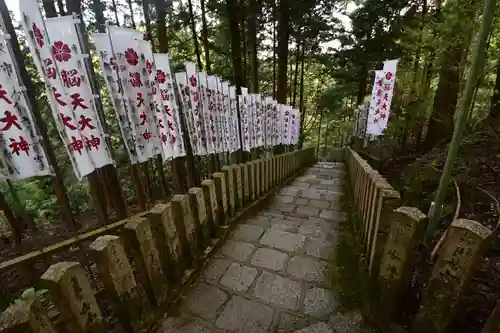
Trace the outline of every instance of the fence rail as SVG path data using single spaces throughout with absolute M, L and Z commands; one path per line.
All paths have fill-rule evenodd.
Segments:
M 400 195 L 387 181 L 351 148 L 346 147 L 345 156 L 349 177 L 355 214 L 360 225 L 359 235 L 362 240 L 367 267 L 370 290 L 366 308 L 371 316 L 383 330 L 389 329 L 392 320 L 400 310 L 399 306 L 404 298 L 416 270 L 421 269 L 419 259 L 419 245 L 423 239 L 427 218 L 418 208 L 399 206 Z M 445 233 L 429 278 L 425 283 L 418 312 L 415 316 L 411 329 L 412 333 L 430 332 L 439 333 L 445 332 L 454 318 L 458 304 L 491 237 L 494 233 L 477 221 L 455 218 Z M 498 332 L 500 320 L 500 305 L 496 306 L 482 333 Z
M 201 187 L 191 188 L 186 195 L 175 195 L 170 202 L 158 204 L 148 211 L 0 264 L 0 271 L 2 278 L 12 269 L 26 282 L 25 286 L 35 285 L 48 290 L 48 296 L 42 300 L 17 300 L 0 316 L 0 332 L 9 332 L 21 329 L 31 332 L 107 332 L 109 328 L 119 328 L 127 332 L 137 332 L 152 322 L 154 309 L 163 309 L 175 300 L 181 289 L 203 264 L 208 255 L 224 238 L 231 225 L 244 214 L 248 213 L 285 182 L 306 166 L 311 165 L 315 159 L 314 149 L 304 149 L 242 164 L 230 165 L 223 168 L 223 172 L 213 173 L 213 179 L 203 181 Z M 22 290 L 20 283 L 14 290 L 5 289 L 2 298 L 4 309 Z

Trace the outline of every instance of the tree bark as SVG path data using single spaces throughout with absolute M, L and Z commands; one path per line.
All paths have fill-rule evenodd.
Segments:
M 364 100 L 365 94 L 366 96 L 367 87 L 368 73 L 367 69 L 366 64 L 363 64 L 360 68 L 358 76 L 359 80 L 358 82 L 357 103 L 358 106 L 362 104 Z
M 190 26 L 194 45 L 195 49 L 198 67 L 198 68 L 201 72 L 203 69 L 203 65 L 202 65 L 200 49 L 197 36 L 195 19 L 193 10 L 192 1 L 193 0 L 188 0 L 188 5 L 190 17 Z
M 237 95 L 241 95 L 241 87 L 243 84 L 242 66 L 241 51 L 241 44 L 239 24 L 238 16 L 239 10 L 237 5 L 236 0 L 226 0 L 227 7 L 229 19 L 229 23 L 231 38 L 231 49 L 233 70 L 234 80 L 235 86 L 236 84 Z
M 453 16 L 449 17 L 454 22 L 443 22 L 447 28 L 444 38 L 449 44 L 444 46 L 444 51 L 440 63 L 439 80 L 434 100 L 433 108 L 428 125 L 428 131 L 423 143 L 424 152 L 430 150 L 438 143 L 444 139 L 452 136 L 454 125 L 454 114 L 457 104 L 458 96 L 460 89 L 460 66 L 462 58 L 467 51 L 466 36 L 474 17 L 475 7 L 472 3 L 472 0 L 457 0 L 457 2 L 450 5 Z
M 127 4 L 129 8 L 131 23 L 131 27 L 134 29 L 136 29 L 136 25 L 134 17 L 134 13 L 133 9 L 132 0 L 127 0 Z
M 119 28 L 120 24 L 118 16 L 116 0 L 112 0 L 112 8 L 114 15 L 115 19 L 115 23 Z
M 59 15 L 62 16 L 66 15 L 65 9 L 62 0 L 57 0 L 57 4 L 59 12 Z
M 208 36 L 208 29 L 206 16 L 205 1 L 206 0 L 200 0 L 200 3 L 202 15 L 202 29 L 204 49 L 205 58 L 205 62 L 206 72 L 209 73 L 211 69 L 210 56 L 210 50 Z
M 96 25 L 96 29 L 100 32 L 105 32 L 106 22 L 105 23 L 104 9 L 104 5 L 101 0 L 93 0 L 93 10 L 95 14 Z
M 297 48 L 295 58 L 295 67 L 294 80 L 293 87 L 292 106 L 295 107 L 296 105 L 297 87 L 298 75 L 300 60 L 300 43 L 297 43 Z
M 278 103 L 286 104 L 287 94 L 287 80 L 288 58 L 288 46 L 289 32 L 288 25 L 289 21 L 288 4 L 288 0 L 280 0 L 279 9 L 278 16 L 279 14 L 278 39 L 278 58 L 277 99 Z
M 167 2 L 163 0 L 155 0 L 155 4 L 157 16 L 157 34 L 159 50 L 160 53 L 168 53 L 169 48 L 168 43 L 168 33 L 166 25 Z
M 272 22 L 273 50 L 273 99 L 276 99 L 276 92 L 277 94 L 276 87 L 276 49 L 277 51 L 276 42 L 276 0 L 272 0 Z
M 147 0 L 142 0 L 143 16 L 144 14 L 146 33 L 146 40 L 150 41 L 152 44 L 153 46 L 154 42 L 152 34 L 151 22 L 150 13 L 148 5 Z
M 500 58 L 498 61 L 497 59 L 496 70 L 496 78 L 490 105 L 489 117 L 496 119 L 500 118 Z
M 303 143 L 304 139 L 304 123 L 305 119 L 306 111 L 304 107 L 304 84 L 305 56 L 305 41 L 302 46 L 301 59 L 301 69 L 300 86 L 299 109 L 300 113 L 300 117 L 301 123 L 300 121 L 299 142 L 299 148 L 302 148 Z
M 249 12 L 250 14 L 248 24 L 248 37 L 250 56 L 251 80 L 251 85 L 253 93 L 259 93 L 258 60 L 257 53 L 257 18 L 260 13 L 258 5 L 256 0 L 250 0 Z
M 245 31 L 245 18 L 247 14 L 247 10 L 245 5 L 245 1 L 241 2 L 239 7 L 240 9 L 240 13 L 239 18 L 241 19 L 240 26 L 240 34 L 242 50 L 242 55 L 241 53 L 242 61 L 242 69 L 243 85 L 247 86 L 248 71 L 247 54 L 247 43 Z
M 43 8 L 45 12 L 47 18 L 57 17 L 57 13 L 54 0 L 43 0 L 42 2 Z

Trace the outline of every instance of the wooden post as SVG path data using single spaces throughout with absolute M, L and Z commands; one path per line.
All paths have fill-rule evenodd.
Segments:
M 249 200 L 251 201 L 255 200 L 256 195 L 255 190 L 255 162 L 252 161 L 247 163 L 248 175 L 248 180 L 249 196 Z
M 234 166 L 233 167 L 234 180 L 235 194 L 235 203 L 236 207 L 235 212 L 241 210 L 244 205 L 243 204 L 243 190 L 242 175 L 242 171 L 240 166 L 239 164 Z
M 40 302 L 36 300 L 18 300 L 0 315 L 0 332 L 5 333 L 57 333 L 47 313 Z
M 270 191 L 273 187 L 274 172 L 273 165 L 273 157 L 266 159 L 267 170 L 266 185 L 267 191 Z
M 125 252 L 124 246 L 121 240 L 118 236 L 110 235 L 105 235 L 98 238 L 88 246 L 95 259 L 98 270 L 106 292 L 108 296 L 117 309 L 118 318 L 125 332 L 137 332 L 141 330 L 142 325 L 150 319 L 151 313 L 151 308 L 144 291 L 136 281 L 130 264 Z
M 261 193 L 261 179 L 262 175 L 261 166 L 261 160 L 258 160 L 254 162 L 255 175 L 254 180 L 254 184 L 256 199 L 257 199 L 260 197 Z
M 50 266 L 41 278 L 41 285 L 49 290 L 61 315 L 68 323 L 68 331 L 86 333 L 96 332 L 103 333 L 108 331 L 105 325 L 101 311 L 94 296 L 90 283 L 82 266 L 77 262 L 60 262 Z
M 190 198 L 190 205 L 193 213 L 195 225 L 198 231 L 198 246 L 202 253 L 204 249 L 211 244 L 210 229 L 208 225 L 207 209 L 206 209 L 203 189 L 198 187 L 194 187 L 187 190 Z
M 265 194 L 267 192 L 266 187 L 266 181 L 267 173 L 266 162 L 265 164 L 266 158 L 259 160 L 260 168 L 260 178 L 257 180 L 260 181 L 260 185 L 261 193 Z
M 205 205 L 207 212 L 207 223 L 209 231 L 209 238 L 216 238 L 219 227 L 218 220 L 219 213 L 218 202 L 216 192 L 216 188 L 214 180 L 207 180 L 202 181 L 201 185 L 202 185 L 204 195 Z
M 410 207 L 401 207 L 393 211 L 389 218 L 389 223 L 390 227 L 388 239 L 385 245 L 383 253 L 380 267 L 378 280 L 380 289 L 379 297 L 373 307 L 376 311 L 380 321 L 387 325 L 389 324 L 391 317 L 398 305 L 398 301 L 409 284 L 409 280 L 414 262 L 414 255 L 425 226 L 426 216 L 418 208 Z
M 223 166 L 222 170 L 225 176 L 226 184 L 226 191 L 229 201 L 228 209 L 229 215 L 231 218 L 236 213 L 235 206 L 235 190 L 234 179 L 232 170 L 232 166 Z
M 130 165 L 129 170 L 130 175 L 132 182 L 135 185 L 136 191 L 137 204 L 139 205 L 141 211 L 145 211 L 148 207 L 147 198 L 144 185 L 140 176 L 140 173 L 138 169 L 138 165 L 136 164 L 134 165 Z
M 228 200 L 226 190 L 226 185 L 225 176 L 223 172 L 218 172 L 213 174 L 215 185 L 217 201 L 218 209 L 218 213 L 217 224 L 219 227 L 225 224 L 228 216 Z
M 430 279 L 425 289 L 419 311 L 416 316 L 412 329 L 413 333 L 421 332 L 436 333 L 444 332 L 452 319 L 458 302 L 463 291 L 468 284 L 476 266 L 479 262 L 484 248 L 491 233 L 489 229 L 475 221 L 463 219 L 453 221 L 444 240 Z
M 126 241 L 127 247 L 131 249 L 134 254 L 134 260 L 136 268 L 142 280 L 147 282 L 143 284 L 144 289 L 152 295 L 148 296 L 153 299 L 149 300 L 159 305 L 164 304 L 167 300 L 169 287 L 167 283 L 166 274 L 163 269 L 163 265 L 160 256 L 159 249 L 157 248 L 150 222 L 145 218 L 133 218 L 125 225 L 123 230 L 124 240 Z M 168 249 L 160 249 L 160 251 L 165 251 Z
M 250 200 L 250 191 L 249 170 L 249 165 L 250 164 L 246 163 L 244 164 L 240 164 L 239 166 L 242 172 L 242 180 L 243 198 L 243 202 L 242 206 L 245 206 L 249 204 Z
M 186 171 L 185 162 L 185 158 L 183 157 L 178 157 L 172 160 L 172 177 L 174 188 L 174 193 L 177 194 L 182 194 L 186 193 L 186 188 L 185 184 L 184 179 L 189 176 Z
M 171 289 L 175 289 L 175 284 L 182 281 L 183 269 L 181 257 L 182 251 L 180 244 L 179 238 L 172 214 L 171 203 L 167 204 L 158 204 L 154 206 L 146 216 L 150 221 L 153 234 L 164 272 L 167 276 L 167 280 L 172 282 L 170 285 Z
M 175 195 L 172 200 L 172 212 L 177 230 L 179 232 L 185 263 L 189 267 L 193 267 L 198 258 L 198 247 L 197 230 L 195 224 L 194 218 L 190 203 L 189 196 L 187 195 Z

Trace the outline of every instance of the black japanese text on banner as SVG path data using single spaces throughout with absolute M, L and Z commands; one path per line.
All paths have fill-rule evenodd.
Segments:
M 0 123 L 0 147 L 5 168 L 4 173 L 7 178 L 16 180 L 23 179 L 35 176 L 51 175 L 51 169 L 44 150 L 41 144 L 34 121 L 33 115 L 27 98 L 26 91 L 20 81 L 9 40 L 7 40 L 8 36 L 3 30 L 0 35 L 0 104 L 2 108 Z
M 243 150 L 249 152 L 251 151 L 251 140 L 250 123 L 248 99 L 249 99 L 248 93 L 248 89 L 244 87 L 241 87 L 241 92 L 242 94 L 238 96 L 239 109 L 240 113 L 240 124 L 242 136 Z
M 173 157 L 186 156 L 183 140 L 179 114 L 179 109 L 176 101 L 174 89 L 174 83 L 170 66 L 170 57 L 166 54 L 154 54 L 154 56 L 156 67 L 156 80 L 158 84 L 163 102 L 164 111 L 167 117 L 169 141 L 173 150 Z
M 292 142 L 290 142 L 291 128 L 290 124 L 291 108 L 289 105 L 282 105 L 282 119 L 281 117 L 282 125 L 282 144 L 287 145 L 288 145 Z
M 140 48 L 141 41 L 127 37 L 118 27 L 108 27 L 112 47 L 119 71 L 120 78 L 124 93 L 129 101 L 130 108 L 127 111 L 128 117 L 132 127 L 136 141 L 137 160 L 140 164 L 161 153 L 161 143 L 157 127 L 154 116 L 155 111 L 151 108 L 150 91 L 145 81 L 149 81 L 149 75 L 147 69 L 147 60 Z
M 55 122 L 71 162 L 76 175 L 79 179 L 94 171 L 96 167 L 101 167 L 113 162 L 107 148 L 94 105 L 94 97 L 90 90 L 78 36 L 73 17 L 68 17 L 71 23 L 60 24 L 65 28 L 55 36 L 57 40 L 51 41 L 48 34 L 38 5 L 35 0 L 20 1 L 21 22 L 27 42 L 32 52 L 35 64 L 46 84 L 48 97 Z M 61 18 L 62 22 L 67 18 Z
M 231 127 L 232 121 L 230 107 L 229 85 L 229 81 L 224 81 L 220 84 L 222 85 L 223 103 L 223 118 L 224 126 L 225 148 L 228 153 L 233 152 L 232 137 L 232 131 L 231 133 L 232 125 Z
M 242 148 L 241 146 L 240 133 L 240 124 L 238 120 L 238 116 L 236 90 L 236 86 L 229 86 L 230 109 L 231 119 L 230 126 L 231 124 L 232 142 L 232 153 Z

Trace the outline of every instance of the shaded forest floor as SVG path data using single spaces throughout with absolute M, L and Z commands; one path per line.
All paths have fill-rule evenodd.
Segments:
M 492 241 L 475 272 L 471 283 L 467 289 L 459 305 L 459 309 L 454 322 L 450 328 L 450 332 L 463 333 L 480 333 L 484 324 L 500 297 L 500 241 L 497 231 L 500 216 L 498 200 L 500 196 L 500 131 L 494 131 L 489 125 L 465 136 L 462 142 L 459 156 L 453 171 L 453 181 L 449 186 L 439 230 L 435 237 L 436 242 L 458 212 L 458 217 L 478 221 L 495 232 Z M 394 142 L 372 142 L 362 150 L 374 157 L 381 157 L 380 161 L 368 160 L 401 193 L 403 205 L 419 207 L 426 214 L 435 196 L 448 150 L 448 142 L 439 145 L 425 154 L 419 153 L 415 146 L 405 149 L 395 148 Z M 433 263 L 428 263 L 428 267 L 421 267 L 416 280 L 411 287 L 412 291 L 406 302 L 405 312 L 401 320 L 403 324 L 411 322 L 411 318 L 417 310 L 422 286 L 429 274 Z

